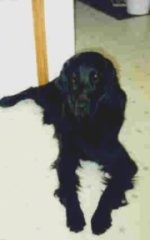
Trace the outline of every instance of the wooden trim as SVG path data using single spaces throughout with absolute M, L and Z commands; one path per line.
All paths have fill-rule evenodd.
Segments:
M 34 24 L 35 46 L 36 48 L 36 57 L 37 67 L 38 79 L 39 85 L 43 85 L 47 83 L 48 83 L 48 66 L 47 57 L 46 38 L 45 23 L 44 4 L 44 0 L 32 0 L 33 22 Z

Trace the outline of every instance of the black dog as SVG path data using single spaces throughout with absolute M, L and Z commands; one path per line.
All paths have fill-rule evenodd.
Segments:
M 54 165 L 57 171 L 59 182 L 59 187 L 55 193 L 59 198 L 60 202 L 66 207 L 67 226 L 73 231 L 77 232 L 82 230 L 85 224 L 85 219 L 78 200 L 77 193 L 79 185 L 79 180 L 76 174 L 76 169 L 79 165 L 79 159 L 90 159 L 103 166 L 103 171 L 109 173 L 110 178 L 105 178 L 106 188 L 100 199 L 96 210 L 91 221 L 92 229 L 93 233 L 98 234 L 104 233 L 111 225 L 111 214 L 112 210 L 127 204 L 125 196 L 125 191 L 133 188 L 133 178 L 137 170 L 137 166 L 130 157 L 118 140 L 118 135 L 124 120 L 124 113 L 126 101 L 126 94 L 120 87 L 117 77 L 116 71 L 111 61 L 107 59 L 99 53 L 91 52 L 84 52 L 73 57 L 65 63 L 59 77 L 46 85 L 39 87 L 30 88 L 16 95 L 4 98 L 0 100 L 0 105 L 4 107 L 11 106 L 22 100 L 29 98 L 33 99 L 38 104 L 44 109 L 43 122 L 49 124 L 54 124 L 56 132 L 56 137 L 58 138 L 60 150 L 59 156 Z

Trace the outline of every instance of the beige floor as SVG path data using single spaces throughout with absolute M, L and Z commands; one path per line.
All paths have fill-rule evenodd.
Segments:
M 139 172 L 137 177 L 136 190 L 128 194 L 132 204 L 118 213 L 118 218 L 114 217 L 114 225 L 112 229 L 106 233 L 104 239 L 130 239 L 149 240 L 150 236 L 149 232 L 150 226 L 150 210 L 149 206 L 150 198 L 149 184 L 150 180 L 150 111 L 150 16 L 143 16 L 121 21 L 118 21 L 79 2 L 77 5 L 76 20 L 76 50 L 80 52 L 86 50 L 96 50 L 106 54 L 111 58 L 118 67 L 120 74 L 120 80 L 121 84 L 126 91 L 128 96 L 128 103 L 126 111 L 126 120 L 120 135 L 120 139 L 129 151 L 139 166 Z M 122 224 L 123 232 L 119 232 L 119 228 L 120 224 Z M 114 235 L 113 228 L 118 230 L 118 232 Z M 123 223 L 121 218 L 126 218 L 126 221 Z
M 150 16 L 145 16 L 128 19 L 129 20 L 118 21 L 90 7 L 79 2 L 77 2 L 76 7 L 76 51 L 82 51 L 91 49 L 103 52 L 115 61 L 118 65 L 120 69 L 121 79 L 123 83 L 127 81 L 131 82 L 138 87 L 140 92 L 146 96 L 150 97 L 149 85 L 150 83 L 149 79 L 150 75 L 149 47 L 150 33 Z
M 47 240 L 52 239 L 63 240 L 83 239 L 90 240 L 94 239 L 111 240 L 150 240 L 149 232 L 150 224 L 150 212 L 149 208 L 150 196 L 149 190 L 150 174 L 150 165 L 149 161 L 150 153 L 150 56 L 149 50 L 150 40 L 150 16 L 135 18 L 123 21 L 118 21 L 103 14 L 80 3 L 77 3 L 76 10 L 76 48 L 77 52 L 85 50 L 94 50 L 101 51 L 108 55 L 113 59 L 120 70 L 120 80 L 121 84 L 128 94 L 128 103 L 126 111 L 126 120 L 120 134 L 120 139 L 126 147 L 139 166 L 139 172 L 137 176 L 135 190 L 127 192 L 127 197 L 130 204 L 126 207 L 113 211 L 113 226 L 104 234 L 100 236 L 96 236 L 91 233 L 90 224 L 90 219 L 95 208 L 99 197 L 99 190 L 105 188 L 101 182 L 101 175 L 96 165 L 90 162 L 82 163 L 84 168 L 78 171 L 81 178 L 82 189 L 79 195 L 82 207 L 84 211 L 87 224 L 84 230 L 77 234 L 68 231 L 65 225 L 65 210 L 53 196 L 53 192 L 57 184 L 56 172 L 49 169 L 50 165 L 58 155 L 57 141 L 52 138 L 53 134 L 53 127 L 43 126 L 41 121 L 42 115 L 42 110 L 31 101 L 21 102 L 12 108 L 4 109 L 0 108 L 0 216 L 0 240 Z

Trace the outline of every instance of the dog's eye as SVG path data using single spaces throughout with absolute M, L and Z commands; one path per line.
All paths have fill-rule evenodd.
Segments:
M 98 73 L 94 73 L 93 75 L 92 73 L 91 80 L 93 84 L 95 84 L 99 83 L 100 79 L 100 77 Z
M 76 85 L 77 83 L 77 76 L 74 72 L 71 77 L 71 81 L 73 85 Z

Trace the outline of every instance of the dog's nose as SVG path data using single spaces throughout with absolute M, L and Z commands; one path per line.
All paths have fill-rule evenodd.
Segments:
M 89 102 L 88 97 L 84 94 L 80 94 L 79 98 L 78 99 L 78 109 L 82 111 L 86 111 L 87 110 L 89 106 Z
M 88 100 L 87 95 L 83 93 L 79 95 L 79 101 L 83 101 L 83 102 Z

